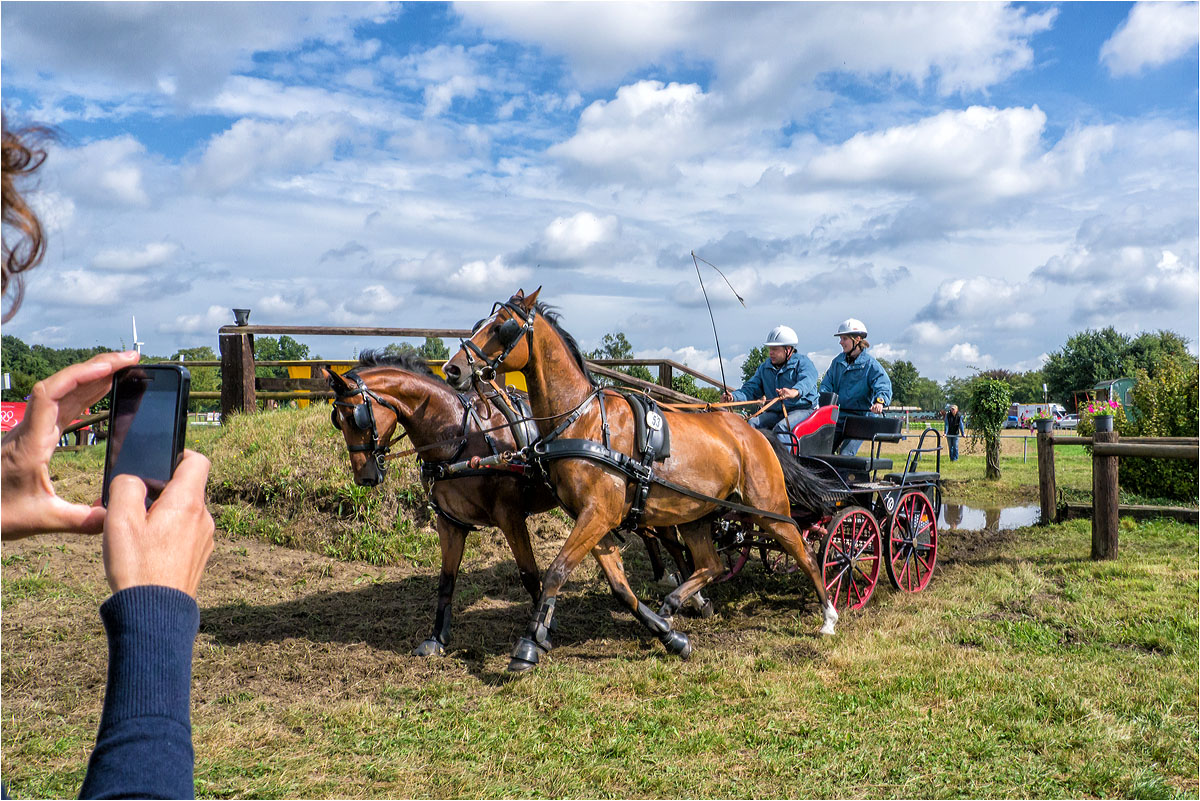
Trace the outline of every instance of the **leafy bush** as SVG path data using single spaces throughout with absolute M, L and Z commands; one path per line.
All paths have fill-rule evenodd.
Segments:
M 986 461 L 985 478 L 994 480 L 1001 477 L 999 461 L 1000 453 L 1000 434 L 1007 418 L 1011 403 L 1012 391 L 1010 386 L 1003 381 L 979 377 L 973 383 L 968 412 L 971 422 L 972 442 L 978 442 L 981 438 L 985 445 Z
M 1200 371 L 1196 363 L 1164 362 L 1153 378 L 1144 371 L 1138 371 L 1136 384 L 1132 391 L 1132 408 L 1124 425 L 1118 428 L 1122 435 L 1153 437 L 1195 437 L 1200 426 Z M 1200 470 L 1194 460 L 1177 459 L 1121 458 L 1118 479 L 1125 490 L 1149 497 L 1161 497 L 1196 503 Z

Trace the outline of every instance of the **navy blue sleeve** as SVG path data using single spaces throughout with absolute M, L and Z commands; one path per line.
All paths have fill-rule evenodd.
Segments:
M 754 400 L 764 397 L 764 390 L 762 377 L 763 367 L 761 363 L 752 377 L 743 384 L 743 386 L 731 394 L 735 400 L 745 401 Z M 762 363 L 767 365 L 770 361 Z
M 159 586 L 140 586 L 118 592 L 102 605 L 100 612 L 108 635 L 109 657 L 107 685 L 98 735 L 81 791 L 81 798 L 170 798 L 189 799 L 194 797 L 194 759 L 190 723 L 190 694 L 192 651 L 199 624 L 199 609 L 194 599 L 181 591 Z
M 874 402 L 877 398 L 881 398 L 884 406 L 890 405 L 892 398 L 892 385 L 889 377 L 877 360 L 872 359 L 873 363 L 871 366 L 871 388 L 872 394 L 868 404 L 869 405 Z
M 816 407 L 818 399 L 818 388 L 816 368 L 811 359 L 801 354 L 797 366 L 797 379 L 793 386 L 799 393 L 798 401 L 812 407 Z

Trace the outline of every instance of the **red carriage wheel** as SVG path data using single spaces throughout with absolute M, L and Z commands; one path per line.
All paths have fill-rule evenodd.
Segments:
M 723 552 L 727 570 L 725 574 L 715 580 L 715 583 L 721 583 L 729 580 L 739 574 L 749 559 L 751 551 L 749 544 L 741 548 L 728 550 Z
M 936 563 L 937 549 L 936 517 L 929 499 L 922 491 L 911 491 L 902 495 L 889 521 L 887 537 L 885 538 L 886 554 L 885 564 L 890 581 L 895 588 L 907 592 L 919 592 L 929 584 Z
M 879 526 L 875 518 L 867 509 L 860 507 L 849 507 L 836 514 L 827 527 L 828 532 L 822 541 L 819 558 L 821 572 L 828 596 L 838 610 L 859 609 L 866 604 L 878 583 L 882 550 Z

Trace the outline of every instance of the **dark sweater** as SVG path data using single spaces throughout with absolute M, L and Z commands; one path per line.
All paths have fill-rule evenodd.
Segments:
M 180 591 L 160 586 L 139 586 L 116 593 L 99 609 L 108 635 L 109 659 L 107 685 L 98 735 L 81 791 L 81 798 L 194 798 L 194 759 L 190 723 L 190 694 L 192 651 L 199 624 L 199 611 L 195 599 Z

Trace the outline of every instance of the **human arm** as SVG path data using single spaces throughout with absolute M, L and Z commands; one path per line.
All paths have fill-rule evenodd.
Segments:
M 891 403 L 892 395 L 892 385 L 889 377 L 878 361 L 872 360 L 870 384 L 871 390 L 871 402 L 870 411 L 877 414 L 882 412 L 883 408 Z
M 102 398 L 110 389 L 113 375 L 117 370 L 138 363 L 138 353 L 130 352 L 100 354 L 85 362 L 68 367 L 37 383 L 33 388 L 23 421 L 3 439 L 0 449 L 0 532 L 5 540 L 51 532 L 96 533 L 104 525 L 105 511 L 101 507 L 69 503 L 58 497 L 50 478 L 49 463 L 61 436 L 62 429 L 80 416 L 84 409 Z
M 739 401 L 755 400 L 764 397 L 764 392 L 762 374 L 763 368 L 761 364 L 753 376 L 742 385 L 742 387 L 730 393 L 732 400 Z
M 194 596 L 213 545 L 213 521 L 204 504 L 204 490 L 210 466 L 206 457 L 186 450 L 171 480 L 148 511 L 145 507 L 146 486 L 139 478 L 122 474 L 112 480 L 108 513 L 104 523 L 103 555 L 106 574 L 114 594 L 100 609 L 109 640 L 108 680 L 99 732 L 80 797 L 190 798 L 194 795 L 193 760 L 190 725 L 190 691 L 192 647 L 198 629 L 199 613 Z
M 795 381 L 787 394 L 781 389 L 780 394 L 787 399 L 798 399 L 801 405 L 816 407 L 818 399 L 818 385 L 816 368 L 810 359 L 801 354 L 798 359 Z

